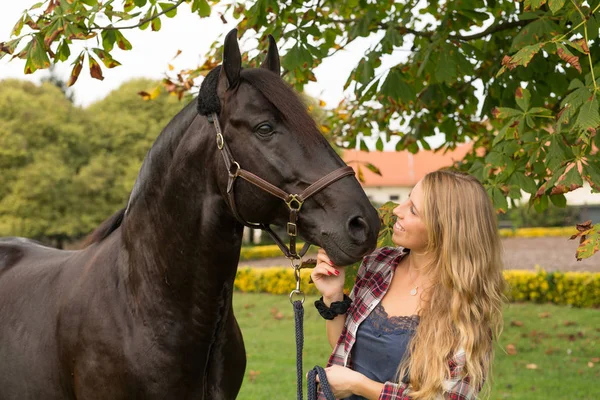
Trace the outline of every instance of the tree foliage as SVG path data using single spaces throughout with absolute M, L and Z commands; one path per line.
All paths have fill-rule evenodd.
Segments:
M 59 88 L 48 82 L 38 86 L 28 82 L 9 80 L 0 82 L 0 205 L 0 236 L 26 236 L 51 242 L 59 246 L 67 239 L 77 238 L 89 232 L 108 216 L 125 205 L 143 158 L 160 131 L 182 106 L 173 96 L 161 95 L 153 102 L 145 101 L 135 93 L 158 83 L 147 80 L 138 80 L 127 83 L 104 99 L 86 109 L 75 107 Z
M 269 33 L 277 38 L 283 54 L 282 64 L 286 79 L 300 91 L 307 82 L 316 80 L 313 70 L 325 59 L 346 48 L 360 38 L 371 37 L 373 43 L 352 71 L 345 84 L 350 95 L 331 112 L 324 126 L 338 143 L 353 147 L 360 136 L 379 132 L 400 135 L 397 150 L 416 152 L 421 148 L 430 148 L 427 138 L 437 133 L 445 136 L 444 149 L 466 141 L 473 142 L 473 152 L 456 167 L 473 173 L 484 183 L 498 210 L 502 212 L 522 197 L 522 190 L 530 194 L 530 205 L 540 212 L 550 204 L 565 206 L 564 193 L 581 188 L 585 181 L 595 192 L 600 189 L 599 136 L 596 132 L 600 126 L 598 78 L 600 74 L 599 57 L 600 0 L 525 0 L 519 1 L 497 0 L 418 1 L 314 0 L 307 2 L 282 2 L 271 0 L 239 3 L 230 1 L 206 0 L 131 0 L 99 2 L 95 0 L 46 0 L 32 6 L 15 25 L 12 38 L 0 45 L 0 54 L 26 59 L 25 73 L 48 67 L 51 63 L 72 60 L 73 70 L 70 83 L 75 83 L 85 64 L 94 78 L 102 79 L 102 69 L 119 66 L 110 54 L 116 46 L 124 50 L 132 49 L 126 36 L 128 29 L 161 29 L 161 19 L 176 17 L 178 7 L 189 7 L 202 18 L 218 7 L 224 18 L 236 18 L 241 35 L 246 38 L 258 38 L 261 44 Z M 206 56 L 204 65 L 180 73 L 163 82 L 165 90 L 182 95 L 194 85 L 194 79 L 218 64 L 222 48 L 220 37 Z M 89 48 L 78 54 L 69 54 L 74 40 L 88 40 Z M 249 65 L 257 61 L 246 55 Z M 378 140 L 377 147 L 382 149 L 384 141 Z

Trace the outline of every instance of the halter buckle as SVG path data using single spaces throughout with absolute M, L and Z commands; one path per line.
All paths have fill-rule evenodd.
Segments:
M 216 140 L 218 149 L 221 150 L 223 149 L 224 145 L 224 140 L 223 136 L 219 131 L 216 136 Z
M 297 225 L 294 223 L 288 222 L 287 225 L 287 232 L 289 236 L 297 236 Z

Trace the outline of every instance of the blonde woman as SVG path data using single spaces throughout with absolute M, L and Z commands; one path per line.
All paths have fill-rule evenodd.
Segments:
M 489 374 L 493 358 L 493 344 L 501 330 L 503 294 L 505 283 L 502 275 L 501 248 L 494 209 L 482 185 L 472 176 L 445 170 L 427 174 L 413 189 L 408 199 L 393 210 L 398 219 L 393 228 L 393 242 L 399 247 L 379 249 L 364 259 L 349 297 L 343 295 L 344 269 L 333 265 L 324 251 L 320 250 L 312 278 L 323 297 L 315 304 L 326 321 L 327 338 L 334 349 L 325 372 L 336 398 L 353 400 L 364 399 L 475 399 Z

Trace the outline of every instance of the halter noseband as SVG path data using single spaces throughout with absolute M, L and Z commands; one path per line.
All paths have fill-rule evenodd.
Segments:
M 207 116 L 208 121 L 215 126 L 217 147 L 221 151 L 228 173 L 228 180 L 227 191 L 231 209 L 236 219 L 245 226 L 266 231 L 273 239 L 288 259 L 293 260 L 302 258 L 311 244 L 307 242 L 299 254 L 296 251 L 296 243 L 298 214 L 303 204 L 307 199 L 343 177 L 354 175 L 354 170 L 348 166 L 342 167 L 333 171 L 316 181 L 299 194 L 290 194 L 275 186 L 254 174 L 241 168 L 234 158 L 224 139 L 217 114 L 213 112 Z M 289 221 L 287 225 L 287 232 L 290 242 L 289 249 L 275 232 L 265 223 L 252 223 L 244 220 L 238 213 L 235 201 L 234 188 L 234 181 L 239 177 L 243 179 L 266 192 L 283 200 L 290 211 Z

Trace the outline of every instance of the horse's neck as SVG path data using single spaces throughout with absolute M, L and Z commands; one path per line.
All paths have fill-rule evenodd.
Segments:
M 174 131 L 169 134 L 182 136 L 179 145 L 153 149 L 152 158 L 160 163 L 149 163 L 142 168 L 146 180 L 136 183 L 138 191 L 130 205 L 123 224 L 123 240 L 127 255 L 131 289 L 143 297 L 159 296 L 164 304 L 170 304 L 169 299 L 180 307 L 189 307 L 194 310 L 211 307 L 218 298 L 223 297 L 223 286 L 232 287 L 236 271 L 243 228 L 232 216 L 216 184 L 216 174 L 227 172 L 215 169 L 220 165 L 214 139 L 214 133 L 203 117 L 194 117 L 189 125 L 176 123 L 176 128 L 185 132 Z

